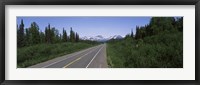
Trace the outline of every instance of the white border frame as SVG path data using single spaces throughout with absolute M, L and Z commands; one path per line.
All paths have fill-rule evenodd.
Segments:
M 5 38 L 6 47 L 5 60 L 5 80 L 195 80 L 195 5 L 164 5 L 160 6 L 156 5 L 64 5 L 52 5 L 54 6 L 48 5 L 9 5 L 5 5 L 5 16 L 6 14 L 5 21 L 6 19 L 5 25 L 5 29 L 6 33 Z M 105 68 L 97 69 L 87 68 L 89 69 L 71 68 L 64 69 L 62 68 L 58 69 L 48 68 L 29 68 L 17 69 L 16 66 L 17 57 L 16 56 L 16 16 L 184 16 L 184 32 L 183 55 L 184 61 L 183 68 L 178 69 L 178 68 L 138 68 Z

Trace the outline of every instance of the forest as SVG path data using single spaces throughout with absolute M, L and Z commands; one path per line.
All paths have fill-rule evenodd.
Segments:
M 99 44 L 98 42 L 85 40 L 80 40 L 79 38 L 79 34 L 73 30 L 71 26 L 70 31 L 69 35 L 63 27 L 63 29 L 62 35 L 55 27 L 51 27 L 51 25 L 49 24 L 45 27 L 45 31 L 44 32 L 40 31 L 40 29 L 37 23 L 36 22 L 32 22 L 29 28 L 24 28 L 24 23 L 22 19 L 21 22 L 18 27 L 18 24 L 17 27 L 17 67 L 21 68 L 26 67 L 42 62 L 52 59 L 56 57 L 60 57 L 60 56 L 72 53 L 86 48 L 94 46 Z
M 19 48 L 27 46 L 29 46 L 42 43 L 47 43 L 52 44 L 57 43 L 70 41 L 68 42 L 79 42 L 79 37 L 78 33 L 73 31 L 72 27 L 69 29 L 71 29 L 70 31 L 70 35 L 68 36 L 66 31 L 63 27 L 63 33 L 61 34 L 59 34 L 59 32 L 55 27 L 51 27 L 49 23 L 48 25 L 45 29 L 45 33 L 41 31 L 40 33 L 40 29 L 36 22 L 32 22 L 30 28 L 28 28 L 24 29 L 24 24 L 22 19 L 21 21 L 21 25 L 20 23 L 19 28 L 17 24 L 17 47 Z
M 152 17 L 148 25 L 142 26 L 136 26 L 136 33 L 134 34 L 132 29 L 129 35 L 128 33 L 125 38 L 121 40 L 114 40 L 114 39 L 107 42 L 107 61 L 109 65 L 109 67 L 114 68 L 183 68 L 183 17 Z

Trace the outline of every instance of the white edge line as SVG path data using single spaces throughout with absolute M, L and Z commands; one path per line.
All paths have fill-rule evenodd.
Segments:
M 102 46 L 95 55 L 86 67 L 87 69 L 88 67 L 94 59 L 104 46 Z
M 63 59 L 52 63 L 42 67 L 40 68 L 45 68 L 57 63 L 65 60 L 72 57 L 82 53 L 89 50 L 90 49 L 92 49 L 94 47 L 87 49 L 82 52 L 80 52 L 74 55 Z
M 94 51 L 94 49 L 85 54 L 78 58 L 81 58 L 85 56 Z M 65 66 L 61 68 L 67 68 Z M 77 57 L 76 59 L 78 59 Z

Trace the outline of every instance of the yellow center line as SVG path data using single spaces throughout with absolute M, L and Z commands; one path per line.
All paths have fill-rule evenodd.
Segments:
M 64 68 L 66 68 L 70 65 L 76 62 L 81 59 L 81 58 L 85 56 L 93 51 L 95 50 L 93 50 L 89 52 L 82 56 L 71 62 L 63 67 Z
M 63 68 L 65 68 L 77 61 L 81 59 L 83 57 L 80 57 L 75 60 L 64 66 Z

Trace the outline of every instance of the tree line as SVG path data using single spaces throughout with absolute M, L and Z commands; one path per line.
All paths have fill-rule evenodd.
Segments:
M 136 26 L 135 32 L 135 36 L 132 29 L 130 33 L 126 35 L 125 39 L 117 40 L 111 40 L 107 42 L 107 50 L 106 48 L 107 54 L 107 61 L 109 66 L 115 68 L 183 68 L 183 17 L 173 18 L 175 17 L 152 17 L 147 25 L 140 26 Z
M 72 27 L 70 28 L 70 32 L 69 37 L 65 29 L 63 27 L 63 32 L 61 35 L 59 32 L 55 27 L 51 27 L 49 23 L 47 27 L 45 27 L 45 32 L 40 31 L 40 29 L 37 23 L 36 22 L 32 22 L 29 28 L 24 29 L 24 23 L 22 18 L 20 25 L 19 23 L 19 27 L 17 24 L 17 47 L 20 47 L 29 46 L 42 43 L 46 43 L 50 44 L 64 42 L 79 42 L 79 35 L 78 33 L 73 31 Z
M 126 39 L 128 37 L 132 37 L 134 39 L 142 39 L 147 36 L 157 35 L 158 34 L 164 32 L 173 32 L 177 31 L 182 32 L 183 30 L 183 17 L 178 18 L 170 17 L 152 17 L 149 24 L 148 24 L 144 26 L 136 26 L 136 32 L 134 36 L 134 34 L 132 30 L 131 29 L 131 34 L 126 35 Z

